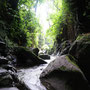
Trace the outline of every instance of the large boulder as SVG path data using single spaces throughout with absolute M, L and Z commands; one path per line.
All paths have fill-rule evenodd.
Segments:
M 75 41 L 74 42 L 69 51 L 69 55 L 70 54 L 76 58 L 78 60 L 76 61 L 77 63 L 80 67 L 86 76 L 90 83 L 90 34 L 82 34 L 84 35 L 79 35 Z
M 59 57 L 58 57 L 47 66 L 45 70 L 41 73 L 40 78 L 42 83 L 47 89 L 48 90 L 90 90 L 90 87 L 89 89 L 87 81 L 83 73 L 80 69 L 76 64 L 76 63 L 73 62 L 69 59 L 74 59 L 72 56 L 68 55 L 64 55 Z
M 17 61 L 17 65 L 20 66 L 27 66 L 25 67 L 29 66 L 32 66 L 41 64 L 45 64 L 46 62 L 42 60 L 42 59 L 37 56 L 32 52 L 26 48 L 22 47 L 15 47 L 14 49 L 14 53 L 12 54 L 16 55 Z

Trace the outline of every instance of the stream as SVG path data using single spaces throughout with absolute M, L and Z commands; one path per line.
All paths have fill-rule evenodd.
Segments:
M 18 78 L 24 82 L 31 90 L 47 90 L 41 83 L 39 78 L 41 73 L 42 73 L 42 71 L 46 68 L 49 63 L 55 59 L 55 56 L 51 56 L 51 59 L 49 60 L 44 60 L 48 63 L 46 64 L 42 64 L 38 66 L 30 67 L 32 68 L 22 69 L 18 70 Z

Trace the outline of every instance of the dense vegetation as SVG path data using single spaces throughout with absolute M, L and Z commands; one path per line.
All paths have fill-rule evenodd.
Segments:
M 35 0 L 34 2 L 30 0 L 31 1 L 27 0 L 28 1 L 22 0 L 18 0 L 20 1 L 16 0 L 17 1 L 12 0 L 13 1 L 5 0 L 4 2 L 1 0 L 0 3 L 0 11 L 1 9 L 0 18 L 0 39 L 2 40 L 6 40 L 4 41 L 10 40 L 10 43 L 16 43 L 17 45 L 24 46 L 28 46 L 33 47 L 37 45 L 38 43 L 36 41 L 36 35 L 40 32 L 41 28 L 41 27 L 38 20 L 35 16 L 35 14 L 31 9 L 35 7 L 35 4 L 37 4 Z
M 90 8 L 89 7 L 88 1 L 89 0 L 85 1 L 85 5 L 83 6 L 84 3 L 83 2 L 81 7 L 79 6 L 80 2 L 80 0 L 78 5 L 77 2 L 72 0 L 68 2 L 67 0 L 47 0 L 12 0 L 13 1 L 7 0 L 1 0 L 0 3 L 0 12 L 1 10 L 0 17 L 0 39 L 11 45 L 12 43 L 19 45 L 19 46 L 32 47 L 32 48 L 37 47 L 41 48 L 44 44 L 46 44 L 51 48 L 52 48 L 54 47 L 52 46 L 57 44 L 57 47 L 62 42 L 66 40 L 71 40 L 71 41 L 75 40 L 75 39 L 78 33 L 77 30 L 78 26 L 80 30 L 80 28 L 81 28 L 90 27 L 86 24 L 90 23 L 85 21 L 86 22 L 81 21 L 81 18 L 78 17 L 84 17 L 85 20 L 89 19 L 90 17 L 88 13 Z M 54 3 L 52 4 L 51 4 L 50 8 L 54 9 L 55 12 L 53 13 L 48 14 L 48 16 L 47 20 L 49 23 L 49 27 L 46 34 L 43 39 L 42 27 L 39 22 L 39 18 L 36 17 L 36 14 L 38 5 L 40 5 L 46 2 L 50 2 L 50 1 Z M 80 11 L 79 7 L 81 8 L 82 12 L 81 11 L 82 15 L 83 16 L 79 16 Z M 75 6 L 76 4 L 77 8 Z M 73 10 L 72 8 L 73 6 Z M 80 32 L 82 32 L 81 30 Z M 44 19 L 44 16 L 43 17 Z M 77 19 L 78 18 L 80 19 Z M 85 27 L 84 26 L 85 24 Z
M 42 85 L 37 81 L 33 83 L 31 83 L 31 85 L 27 83 L 27 78 L 24 83 L 24 79 L 25 75 L 21 75 L 27 71 L 23 70 L 29 67 L 35 66 L 34 68 L 30 68 L 31 70 L 26 72 L 33 75 L 26 75 L 30 78 L 31 82 L 33 77 L 31 76 L 36 75 L 38 81 L 39 80 L 39 76 L 42 71 L 40 78 L 41 79 L 45 80 L 40 82 L 45 85 L 45 87 L 49 90 L 60 90 L 61 87 L 62 89 L 63 90 L 90 90 L 90 0 L 0 0 L 0 88 L 11 87 L 16 87 L 20 89 L 21 90 L 32 90 L 27 86 L 29 85 L 34 87 L 43 90 L 41 87 Z M 54 61 L 50 62 L 50 64 L 45 61 L 43 60 L 46 59 L 50 59 L 51 56 L 47 54 L 53 54 L 54 52 L 54 55 L 58 55 Z M 22 73 L 20 75 L 21 80 L 19 79 L 18 74 L 18 73 Z M 48 65 L 41 65 L 39 64 L 46 64 L 47 63 Z M 17 70 L 21 68 L 24 68 L 18 71 Z M 33 69 L 35 73 L 33 74 L 32 73 Z M 38 69 L 38 66 L 36 65 L 40 65 Z M 45 70 L 43 69 L 46 68 Z

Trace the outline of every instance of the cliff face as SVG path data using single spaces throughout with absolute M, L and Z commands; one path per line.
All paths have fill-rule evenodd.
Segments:
M 67 1 L 69 0 L 64 0 L 65 3 L 63 3 L 63 6 L 66 2 L 67 3 L 67 7 L 65 8 L 70 8 L 66 11 L 65 15 L 66 14 L 65 18 L 65 22 L 61 25 L 59 26 L 63 28 L 62 34 L 57 35 L 56 42 L 57 40 L 57 47 L 59 47 L 62 42 L 68 40 L 70 40 L 72 42 L 76 39 L 79 34 L 85 33 L 89 33 L 90 32 L 89 28 L 90 30 L 90 12 L 89 14 L 90 10 L 90 1 L 88 0 L 71 0 Z
M 89 30 L 90 26 L 89 23 L 90 25 L 90 13 L 89 15 L 90 9 L 90 1 L 88 0 L 70 0 L 69 3 L 70 3 L 70 7 L 71 11 L 73 14 L 75 18 L 77 29 L 76 27 L 77 33 L 78 34 L 82 33 L 86 33 L 90 32 Z
M 18 26 L 14 26 L 15 24 L 17 19 L 17 23 L 19 20 L 18 16 L 17 18 L 18 14 L 18 7 L 17 9 L 18 5 L 18 0 L 3 0 L 5 1 L 1 0 L 0 1 L 0 40 L 3 40 L 3 42 L 8 34 L 9 36 L 12 30 L 13 32 L 13 28 L 16 29 L 14 28 Z M 13 24 L 14 22 L 14 25 Z

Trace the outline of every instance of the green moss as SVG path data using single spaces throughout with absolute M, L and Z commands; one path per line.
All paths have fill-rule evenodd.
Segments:
M 82 39 L 82 36 L 84 35 L 80 35 L 75 39 L 78 40 Z
M 66 45 L 66 40 L 65 42 L 64 40 L 62 49 L 64 49 Z
M 78 36 L 76 40 L 82 40 L 86 41 L 89 40 L 90 42 L 90 34 L 82 34 Z
M 78 68 L 80 67 L 76 64 L 75 59 L 73 56 L 69 55 L 69 56 L 66 56 L 66 59 L 71 63 Z M 72 60 L 69 58 L 70 56 L 72 58 Z
M 67 55 L 66 58 L 67 61 L 68 59 L 68 62 L 72 64 L 72 65 L 77 67 L 78 69 L 78 70 L 74 68 L 70 67 L 66 65 L 59 66 L 61 67 L 59 68 L 61 71 L 74 72 L 79 72 L 79 67 L 74 60 L 75 60 L 73 56 L 69 55 Z M 72 59 L 72 60 L 71 61 L 71 59 Z
M 61 65 L 60 70 L 65 71 L 67 71 L 67 67 L 63 66 L 62 67 Z

